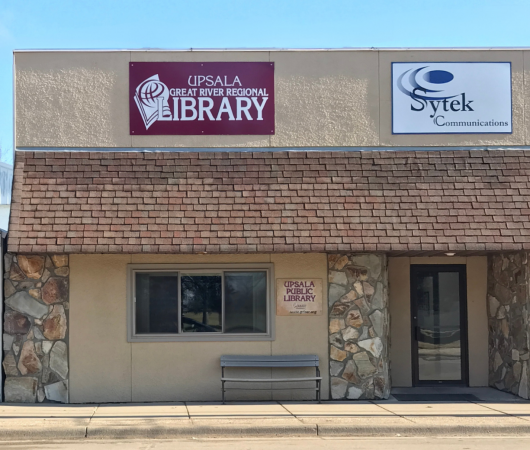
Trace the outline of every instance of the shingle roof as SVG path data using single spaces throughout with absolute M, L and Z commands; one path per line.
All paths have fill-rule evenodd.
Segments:
M 269 152 L 17 152 L 8 247 L 10 252 L 92 253 L 193 253 L 370 251 L 392 252 L 441 251 L 462 251 L 473 252 L 530 249 L 530 153 L 522 150 L 463 150 L 459 151 Z

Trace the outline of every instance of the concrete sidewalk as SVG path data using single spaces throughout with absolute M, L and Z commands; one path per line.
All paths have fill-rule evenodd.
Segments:
M 424 436 L 449 435 L 468 436 L 530 434 L 530 402 L 520 401 L 496 402 L 469 402 L 439 403 L 403 402 L 390 399 L 386 401 L 325 402 L 321 404 L 306 402 L 231 403 L 224 405 L 217 403 L 164 403 L 77 405 L 44 405 L 0 404 L 0 440 L 89 439 L 111 439 L 209 437 L 357 436 Z

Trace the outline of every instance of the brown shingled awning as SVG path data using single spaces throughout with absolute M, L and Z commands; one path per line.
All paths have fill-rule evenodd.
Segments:
M 336 251 L 405 253 L 454 251 L 461 252 L 512 251 L 530 248 L 530 153 L 518 150 L 437 151 L 395 151 L 349 152 L 292 151 L 264 152 L 78 152 L 17 151 L 16 156 L 13 198 L 8 247 L 9 252 L 28 253 L 174 253 L 332 252 Z

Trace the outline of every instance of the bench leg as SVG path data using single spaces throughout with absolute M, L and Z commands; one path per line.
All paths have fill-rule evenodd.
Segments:
M 321 403 L 321 380 L 317 380 L 316 383 L 317 386 L 316 399 L 319 402 L 317 403 Z M 318 365 L 316 368 L 316 376 L 319 377 L 320 377 L 320 371 Z
M 225 381 L 222 381 L 222 404 L 225 404 Z M 222 369 L 222 378 L 224 378 L 224 366 Z

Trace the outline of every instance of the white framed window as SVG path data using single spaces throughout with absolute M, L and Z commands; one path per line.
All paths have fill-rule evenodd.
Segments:
M 128 264 L 127 294 L 128 298 L 128 342 L 267 340 L 273 340 L 274 285 L 273 264 L 213 264 L 209 265 L 161 264 Z

